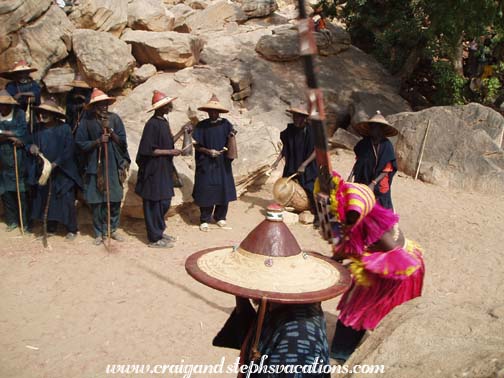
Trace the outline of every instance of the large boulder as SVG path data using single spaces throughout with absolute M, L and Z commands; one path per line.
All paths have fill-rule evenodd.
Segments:
M 191 32 L 190 26 L 186 23 L 186 19 L 190 16 L 195 13 L 194 9 L 187 5 L 182 3 L 183 4 L 178 4 L 169 9 L 171 13 L 174 17 L 174 25 L 173 30 L 180 32 L 187 33 Z
M 288 25 L 283 25 L 272 31 L 272 35 L 264 35 L 258 42 L 255 50 L 265 58 L 272 61 L 291 61 L 300 58 L 299 47 L 299 34 L 295 27 Z M 347 32 L 341 28 L 328 23 L 328 28 L 320 32 L 315 32 L 315 36 L 319 55 L 326 56 L 336 55 L 350 47 L 350 38 Z
M 0 34 L 2 39 L 7 37 L 7 35 L 17 31 L 26 25 L 34 21 L 44 13 L 46 12 L 53 2 L 52 0 L 12 0 L 8 1 L 2 1 L 0 4 Z
M 74 23 L 77 28 L 90 29 L 98 31 L 110 32 L 116 36 L 119 36 L 127 25 L 128 21 L 128 1 L 122 0 L 81 0 L 72 8 L 72 12 L 69 16 L 70 20 Z
M 40 79 L 53 64 L 58 62 L 67 57 L 72 47 L 72 42 L 71 40 L 74 27 L 71 22 L 67 19 L 66 14 L 56 5 L 52 5 L 48 10 L 35 20 L 22 28 L 15 34 L 10 35 L 10 44 L 7 50 L 0 55 L 0 70 L 10 69 L 16 61 L 23 59 L 27 60 L 34 67 L 39 69 L 32 76 L 36 79 Z
M 486 309 L 477 304 L 463 302 L 456 305 L 450 303 L 427 301 L 420 298 L 399 307 L 386 317 L 375 331 L 370 334 L 347 362 L 349 366 L 382 365 L 385 373 L 375 375 L 383 375 L 389 378 L 424 378 L 428 370 L 428 376 L 434 378 L 457 377 L 486 378 L 491 377 L 500 377 L 504 372 L 504 352 L 502 348 L 504 331 L 504 319 L 501 306 L 499 316 L 491 309 Z M 370 373 L 334 374 L 333 377 L 358 378 L 370 377 Z M 456 278 L 456 272 L 452 272 Z
M 238 5 L 224 0 L 220 0 L 213 3 L 203 10 L 194 13 L 186 18 L 186 23 L 194 34 L 206 34 L 209 32 L 214 31 L 223 30 L 226 24 L 230 22 L 245 22 L 248 18 Z
M 501 193 L 504 186 L 504 151 L 502 147 L 504 131 L 504 117 L 490 108 L 477 104 L 470 104 L 465 106 L 439 107 L 430 108 L 416 113 L 402 113 L 391 116 L 387 119 L 395 125 L 400 131 L 395 148 L 399 169 L 410 175 L 414 175 L 417 169 L 421 148 L 429 122 L 430 128 L 426 140 L 422 163 L 420 169 L 420 178 L 427 182 L 446 187 L 472 191 L 480 191 L 486 193 Z
M 143 30 L 160 32 L 173 30 L 175 18 L 174 15 L 169 12 L 161 0 L 134 0 L 128 3 L 128 26 L 135 30 Z
M 155 66 L 151 64 L 145 64 L 140 67 L 136 67 L 130 77 L 130 79 L 133 83 L 137 85 L 142 83 L 146 81 L 151 77 L 155 75 L 157 71 Z
M 174 32 L 152 32 L 127 30 L 120 39 L 132 46 L 132 52 L 138 62 L 142 64 L 150 63 L 154 65 L 159 69 L 180 68 L 184 68 L 198 63 L 200 54 L 203 47 L 203 43 L 199 37 L 193 35 Z
M 188 122 L 187 110 L 189 106 L 194 109 L 206 102 L 214 92 L 223 104 L 232 111 L 224 116 L 237 128 L 238 158 L 233 164 L 233 171 L 238 193 L 243 193 L 254 180 L 265 172 L 274 159 L 276 142 L 279 133 L 267 123 L 255 120 L 238 109 L 234 108 L 231 101 L 232 89 L 228 79 L 223 75 L 208 67 L 190 67 L 174 73 L 158 74 L 134 89 L 130 94 L 113 105 L 112 110 L 120 115 L 127 128 L 129 151 L 132 157 L 136 156 L 138 145 L 144 125 L 152 114 L 145 111 L 150 107 L 153 90 L 159 90 L 170 96 L 179 97 L 174 103 L 174 111 L 169 114 L 172 132 L 177 132 L 181 126 Z M 175 158 L 175 164 L 184 183 L 183 188 L 177 189 L 172 205 L 176 208 L 184 203 L 193 201 L 191 195 L 194 176 L 194 160 L 192 156 Z M 132 174 L 129 180 L 129 185 L 123 209 L 123 214 L 141 218 L 141 203 L 133 191 L 137 168 L 134 163 L 131 168 Z M 207 115 L 203 112 L 198 112 L 198 117 L 203 120 Z M 181 140 L 176 145 L 180 147 Z
M 135 66 L 135 60 L 131 53 L 131 47 L 127 44 L 109 33 L 83 29 L 77 29 L 73 35 L 73 48 L 77 61 L 79 71 L 91 86 L 100 88 L 105 91 L 123 86 Z
M 276 0 L 242 0 L 238 2 L 241 4 L 241 8 L 248 18 L 257 18 L 266 17 L 270 15 L 278 9 L 278 6 Z

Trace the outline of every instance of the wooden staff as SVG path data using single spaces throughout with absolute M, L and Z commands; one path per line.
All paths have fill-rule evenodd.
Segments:
M 16 183 L 17 199 L 18 203 L 19 221 L 21 230 L 21 234 L 24 235 L 23 213 L 22 208 L 21 197 L 20 193 L 19 180 L 18 166 L 17 157 L 17 148 L 15 144 L 13 145 L 14 163 L 15 175 Z
M 110 198 L 109 175 L 109 170 L 108 147 L 108 143 L 104 143 L 105 171 L 106 198 L 107 204 L 107 243 L 110 248 L 111 236 L 111 221 Z M 108 128 L 104 128 L 104 135 L 110 136 L 109 131 L 108 133 Z
M 47 226 L 48 214 L 50 202 L 52 191 L 52 183 L 51 176 L 49 176 L 48 189 L 48 193 L 43 216 L 43 240 L 42 238 L 44 248 L 48 248 L 47 235 Z
M 420 155 L 417 168 L 416 170 L 415 177 L 414 179 L 417 180 L 419 174 L 420 168 L 423 158 L 424 151 L 426 143 L 428 133 L 430 128 L 431 122 L 429 119 L 427 126 L 423 140 L 421 148 Z

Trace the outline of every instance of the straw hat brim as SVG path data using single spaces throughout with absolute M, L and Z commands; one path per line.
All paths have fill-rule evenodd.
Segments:
M 41 105 L 36 107 L 37 110 L 41 110 L 45 111 L 58 115 L 62 117 L 66 117 L 66 116 L 65 112 L 61 109 L 59 109 L 50 105 L 46 104 L 41 104 Z
M 11 105 L 19 105 L 17 101 L 13 98 L 10 96 L 0 96 L 0 104 Z
M 384 137 L 390 137 L 398 135 L 398 130 L 390 124 L 386 122 L 374 121 L 366 121 L 358 123 L 352 127 L 362 136 L 369 136 L 370 132 L 371 124 L 379 124 L 383 131 Z
M 152 107 L 147 110 L 147 112 L 150 112 L 160 108 L 174 101 L 177 97 L 172 98 L 168 97 L 166 97 L 155 103 Z
M 79 80 L 75 81 L 75 80 L 71 82 L 70 86 L 73 87 L 78 88 L 91 89 L 91 87 L 84 81 Z
M 109 105 L 113 104 L 116 100 L 114 97 L 107 97 L 109 96 L 105 97 L 96 99 L 89 100 L 91 101 L 86 105 L 86 108 L 88 108 L 95 104 L 102 102 L 108 102 Z
M 0 77 L 8 78 L 8 79 L 10 78 L 17 73 L 24 72 L 32 73 L 38 71 L 38 69 L 34 68 L 23 68 L 21 69 L 13 70 L 0 73 Z
M 51 173 L 52 169 L 51 163 L 45 157 L 41 152 L 38 156 L 42 161 L 43 163 L 43 167 L 42 172 L 38 180 L 38 184 L 42 186 L 46 185 Z
M 336 297 L 346 291 L 350 285 L 351 279 L 347 270 L 333 260 L 313 252 L 303 253 L 289 257 L 269 257 L 248 252 L 239 248 L 235 251 L 230 247 L 218 247 L 197 252 L 188 258 L 185 265 L 187 272 L 196 280 L 212 288 L 234 295 L 254 299 L 259 299 L 266 297 L 270 302 L 297 304 L 318 302 Z M 266 264 L 267 259 L 271 259 L 272 264 Z
M 293 107 L 288 109 L 287 108 L 286 112 L 293 114 L 295 113 L 307 116 L 309 116 L 309 113 L 305 110 L 300 109 L 300 108 Z
M 228 113 L 229 111 L 228 109 L 224 108 L 221 104 L 217 103 L 210 102 L 200 107 L 199 106 L 198 110 L 207 112 L 209 110 L 216 110 L 220 112 L 221 113 Z

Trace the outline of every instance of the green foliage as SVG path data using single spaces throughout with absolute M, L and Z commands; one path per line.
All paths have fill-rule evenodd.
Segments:
M 462 76 L 457 74 L 450 63 L 446 61 L 439 61 L 432 64 L 433 77 L 433 81 L 436 88 L 434 99 L 436 105 L 449 105 L 454 104 L 461 105 L 466 103 L 464 92 L 469 81 Z
M 489 78 L 483 79 L 482 83 L 483 89 L 483 102 L 487 104 L 492 104 L 496 99 L 499 93 L 499 91 L 502 86 L 500 80 L 496 77 L 491 77 Z
M 501 53 L 504 57 L 504 18 L 503 13 L 504 1 L 490 0 L 347 0 L 343 16 L 354 44 L 367 52 L 372 54 L 392 73 L 409 73 L 413 70 L 404 70 L 408 65 L 424 60 L 431 62 L 433 80 L 437 90 L 435 104 L 462 103 L 469 98 L 464 92 L 467 81 L 454 70 L 461 67 L 461 52 L 462 42 L 488 35 L 489 31 L 495 35 L 490 51 L 499 44 Z M 482 84 L 485 89 L 485 102 L 495 97 L 500 88 L 504 74 L 500 74 L 500 82 L 492 77 Z M 335 15 L 335 5 L 339 0 L 320 0 L 326 15 Z

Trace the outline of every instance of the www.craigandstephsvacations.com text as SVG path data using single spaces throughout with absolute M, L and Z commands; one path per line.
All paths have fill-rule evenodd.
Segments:
M 306 365 L 288 364 L 282 365 L 272 364 L 268 364 L 268 355 L 263 355 L 259 361 L 251 362 L 247 365 L 244 364 L 240 365 L 238 357 L 232 364 L 227 364 L 224 357 L 216 364 L 196 364 L 184 363 L 184 359 L 178 364 L 109 364 L 106 368 L 106 374 L 120 376 L 126 374 L 130 377 L 132 374 L 145 375 L 164 375 L 164 377 L 171 377 L 190 378 L 195 374 L 215 375 L 218 374 L 229 374 L 230 377 L 242 373 L 244 377 L 248 378 L 252 375 L 259 373 L 279 374 L 283 373 L 288 374 L 304 373 L 305 374 L 319 374 L 323 373 L 340 374 L 349 374 L 353 373 L 370 374 L 383 374 L 385 371 L 385 365 L 333 365 L 327 364 L 318 358 L 311 364 Z

